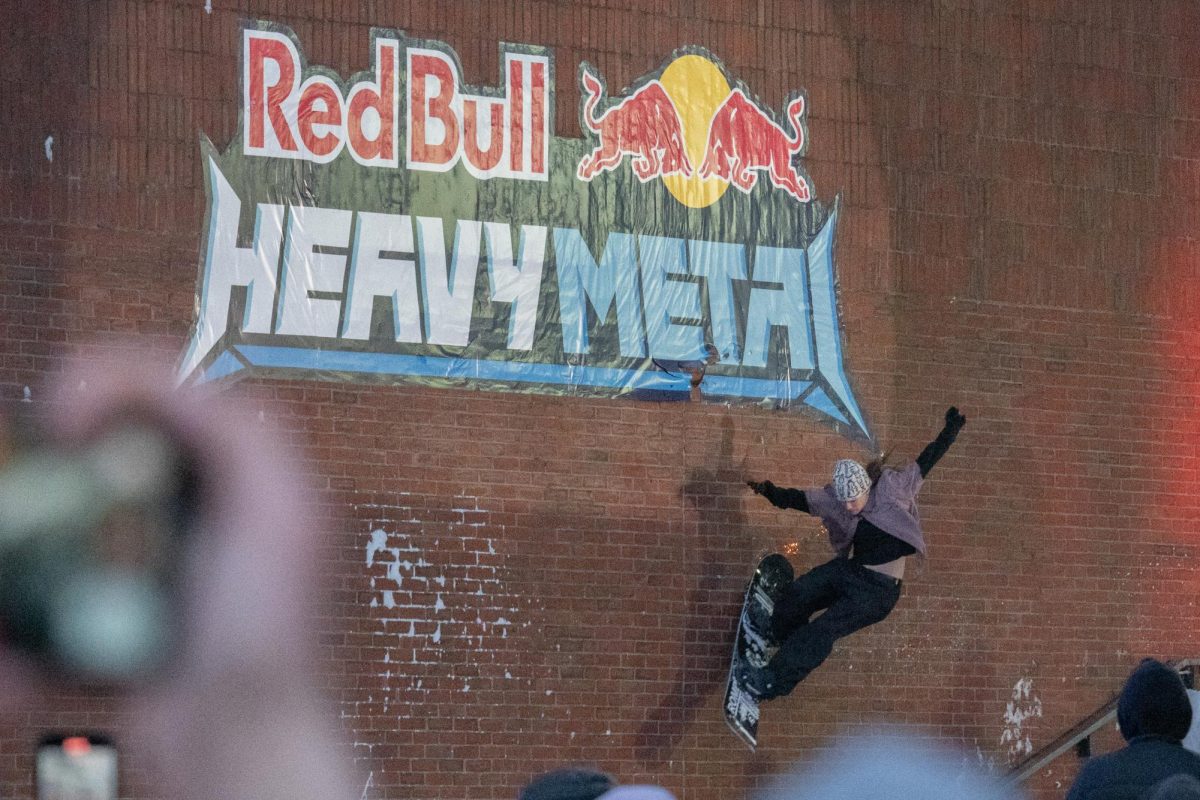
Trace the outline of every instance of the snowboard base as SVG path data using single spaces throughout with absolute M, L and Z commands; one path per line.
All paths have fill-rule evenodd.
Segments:
M 727 724 L 752 751 L 757 747 L 757 733 L 760 714 L 759 701 L 739 679 L 742 665 L 764 666 L 770 658 L 768 633 L 760 628 L 770 620 L 776 602 L 795 575 L 789 561 L 782 555 L 773 552 L 761 560 L 747 588 L 735 638 L 724 702 L 724 711 Z

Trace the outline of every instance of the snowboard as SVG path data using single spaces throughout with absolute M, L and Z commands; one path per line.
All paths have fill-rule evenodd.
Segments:
M 775 603 L 794 578 L 793 568 L 784 555 L 775 553 L 765 556 L 759 563 L 746 591 L 735 639 L 724 703 L 724 712 L 728 726 L 753 750 L 757 747 L 757 731 L 760 713 L 759 702 L 746 688 L 739 679 L 740 668 L 745 662 L 755 666 L 764 666 L 772 653 L 768 627 Z

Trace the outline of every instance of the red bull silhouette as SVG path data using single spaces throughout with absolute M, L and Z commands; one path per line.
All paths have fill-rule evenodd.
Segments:
M 648 182 L 652 177 L 679 174 L 690 177 L 695 170 L 685 150 L 682 124 L 677 108 L 659 81 L 655 80 L 645 84 L 597 117 L 595 112 L 603 91 L 600 81 L 585 68 L 581 72 L 582 85 L 587 97 L 583 111 L 583 121 L 587 128 L 598 135 L 598 143 L 593 152 L 581 161 L 578 168 L 578 177 L 589 181 L 599 173 L 615 169 L 626 155 L 634 156 L 631 165 L 635 175 L 642 182 Z
M 757 171 L 766 170 L 772 185 L 786 191 L 802 203 L 810 200 L 810 190 L 807 180 L 792 164 L 792 157 L 804 148 L 804 136 L 801 120 L 805 106 L 804 97 L 798 97 L 788 104 L 786 114 L 795 132 L 791 137 L 740 89 L 734 89 L 718 108 L 710 124 L 704 158 L 699 171 L 700 178 L 718 177 L 729 181 L 746 194 L 757 184 Z

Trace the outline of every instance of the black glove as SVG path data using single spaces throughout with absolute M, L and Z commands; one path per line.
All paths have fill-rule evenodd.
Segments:
M 931 469 L 941 458 L 955 440 L 957 435 L 966 422 L 966 417 L 960 413 L 957 408 L 952 406 L 945 413 L 945 426 L 935 439 L 921 453 L 916 460 L 921 472 L 922 477 L 927 477 Z
M 758 481 L 747 480 L 746 485 L 750 487 L 756 494 L 765 495 L 771 486 L 771 482 L 767 481 L 757 482 Z

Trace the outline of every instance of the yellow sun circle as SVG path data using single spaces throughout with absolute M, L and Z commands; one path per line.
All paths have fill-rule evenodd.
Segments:
M 717 109 L 730 93 L 730 87 L 722 73 L 713 62 L 699 55 L 684 55 L 671 62 L 658 79 L 678 110 L 682 124 L 686 151 L 694 171 L 691 177 L 676 174 L 663 177 L 663 184 L 678 201 L 689 207 L 700 208 L 710 205 L 720 198 L 728 187 L 728 182 L 720 178 L 701 179 L 698 175 L 705 153 L 709 125 Z

